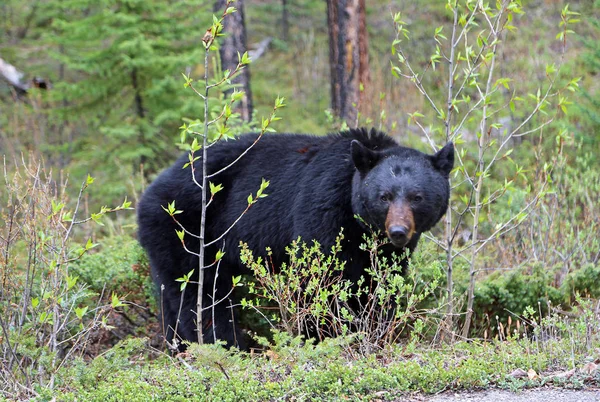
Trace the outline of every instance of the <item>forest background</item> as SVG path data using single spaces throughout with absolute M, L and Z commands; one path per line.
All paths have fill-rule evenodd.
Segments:
M 229 32 L 227 37 L 243 36 L 232 55 L 249 50 L 253 60 L 241 85 L 247 96 L 229 124 L 236 133 L 260 129 L 261 116 L 268 116 L 277 97 L 285 97 L 286 107 L 278 110 L 277 131 L 323 134 L 354 126 L 373 126 L 388 132 L 401 143 L 428 152 L 450 140 L 456 142 L 460 162 L 453 176 L 452 213 L 424 242 L 421 279 L 440 285 L 411 309 L 401 344 L 428 348 L 389 352 L 389 361 L 407 360 L 416 367 L 397 365 L 392 386 L 377 375 L 336 388 L 320 370 L 328 370 L 321 359 L 353 358 L 357 372 L 365 370 L 352 347 L 326 344 L 309 350 L 280 334 L 268 349 L 275 366 L 272 379 L 255 373 L 232 386 L 233 373 L 248 373 L 248 361 L 216 349 L 201 349 L 190 362 L 163 355 L 157 306 L 146 260 L 135 239 L 135 204 L 146 185 L 186 147 L 179 127 L 202 116 L 203 102 L 194 92 L 184 88 L 185 78 L 224 73 L 227 55 L 211 58 L 209 71 L 204 70 L 202 38 L 226 2 L 80 0 L 57 1 L 7 0 L 0 7 L 0 153 L 4 158 L 4 177 L 0 200 L 2 384 L 5 397 L 48 397 L 58 389 L 91 393 L 90 377 L 101 376 L 107 396 L 115 393 L 114 369 L 136 378 L 130 367 L 147 369 L 145 382 L 182 395 L 236 390 L 257 397 L 255 386 L 275 392 L 301 392 L 322 386 L 334 395 L 423 390 L 430 392 L 467 385 L 545 383 L 550 377 L 540 374 L 555 368 L 573 385 L 599 379 L 588 363 L 597 364 L 600 281 L 600 92 L 596 77 L 600 68 L 600 4 L 596 1 L 534 0 L 504 3 L 516 6 L 502 18 L 497 47 L 484 32 L 488 21 L 480 14 L 454 59 L 479 66 L 480 75 L 466 81 L 468 89 L 448 103 L 448 63 L 452 28 L 480 2 L 410 1 L 375 1 L 365 4 L 365 28 L 347 36 L 351 47 L 363 53 L 340 60 L 332 49 L 332 1 L 236 1 L 239 32 Z M 363 75 L 358 83 L 336 75 L 336 65 L 354 62 Z M 315 359 L 313 385 L 304 384 L 293 374 Z M 492 342 L 497 352 L 486 367 L 471 355 L 489 353 L 485 342 Z M 174 373 L 143 365 L 145 360 L 169 359 Z M 331 83 L 349 86 L 344 106 Z M 445 342 L 451 342 L 451 357 L 437 355 Z M 424 371 L 406 384 L 397 379 L 415 371 Z M 455 346 L 466 339 L 486 341 L 478 346 Z M 511 339 L 532 339 L 532 346 L 514 346 Z M 216 95 L 213 108 L 218 111 L 226 98 Z M 450 370 L 429 361 L 451 360 Z M 359 14 L 362 1 L 345 3 Z M 516 367 L 526 369 L 525 376 L 510 376 Z M 135 339 L 114 349 L 108 348 L 125 339 Z M 299 361 L 283 345 L 302 355 Z M 484 56 L 493 49 L 493 63 Z M 177 380 L 176 369 L 187 372 Z

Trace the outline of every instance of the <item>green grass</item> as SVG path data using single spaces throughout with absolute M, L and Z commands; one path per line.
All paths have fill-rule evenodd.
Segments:
M 568 380 L 552 380 L 551 373 L 582 367 L 586 360 L 586 355 L 576 355 L 574 361 L 569 353 L 558 353 L 551 357 L 548 353 L 536 351 L 535 342 L 527 339 L 484 342 L 461 342 L 436 348 L 398 346 L 376 355 L 364 356 L 352 355 L 342 340 L 329 340 L 315 346 L 283 337 L 284 346 L 275 346 L 264 354 L 250 354 L 227 351 L 216 345 L 195 346 L 186 354 L 175 358 L 162 355 L 152 360 L 145 360 L 149 355 L 142 338 L 126 341 L 89 363 L 79 362 L 61 372 L 62 383 L 55 392 L 43 392 L 39 400 L 54 397 L 60 401 L 148 401 L 159 400 L 182 401 L 191 399 L 199 401 L 334 400 L 371 400 L 376 397 L 385 400 L 393 400 L 413 392 L 434 393 L 441 391 L 493 387 L 518 388 L 539 386 L 549 383 L 571 387 L 600 384 L 600 376 L 586 376 L 579 371 Z M 534 370 L 539 376 L 533 379 L 515 379 L 509 374 L 517 368 Z M 569 350 L 568 339 L 556 342 L 555 347 Z

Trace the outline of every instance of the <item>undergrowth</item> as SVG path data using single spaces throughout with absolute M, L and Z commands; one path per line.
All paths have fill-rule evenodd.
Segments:
M 144 360 L 148 355 L 143 339 L 135 339 L 124 342 L 89 363 L 80 362 L 62 372 L 62 391 L 56 400 L 67 401 L 83 400 L 90 401 L 165 400 L 180 401 L 191 399 L 202 401 L 327 400 L 395 400 L 414 392 L 435 393 L 443 391 L 495 386 L 513 389 L 551 384 L 576 388 L 600 384 L 600 375 L 585 368 L 595 359 L 589 353 L 600 345 L 597 333 L 592 333 L 590 345 L 573 346 L 576 336 L 585 334 L 586 318 L 580 318 L 566 324 L 564 317 L 555 314 L 530 324 L 534 329 L 530 336 L 517 336 L 502 340 L 463 342 L 437 347 L 398 344 L 387 349 L 382 353 L 359 357 L 348 353 L 349 337 L 329 338 L 317 344 L 276 331 L 273 342 L 264 345 L 269 349 L 266 353 L 243 353 L 228 351 L 217 345 L 192 345 L 186 354 L 171 357 L 162 354 L 151 361 Z M 541 337 L 541 331 L 549 332 L 559 321 L 565 324 L 553 337 Z M 515 374 L 520 370 L 531 375 L 523 377 Z

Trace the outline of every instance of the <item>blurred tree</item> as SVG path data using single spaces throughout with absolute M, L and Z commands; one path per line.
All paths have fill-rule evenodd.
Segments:
M 15 45 L 27 37 L 30 32 L 30 28 L 34 28 L 40 13 L 41 0 L 20 1 L 16 0 L 3 0 L 0 6 L 0 37 L 0 42 L 3 46 L 10 45 Z
M 221 66 L 223 71 L 228 70 L 232 72 L 235 70 L 238 63 L 238 54 L 241 55 L 247 51 L 247 40 L 244 9 L 244 0 L 237 0 L 235 4 L 237 12 L 228 15 L 225 19 L 223 24 L 225 37 L 220 44 L 219 52 L 221 60 Z M 248 122 L 252 120 L 253 106 L 252 94 L 250 84 L 250 70 L 248 65 L 232 80 L 232 85 L 240 87 L 239 89 L 245 93 L 244 98 L 236 105 L 236 110 L 241 116 L 242 120 Z M 216 14 L 222 13 L 226 5 L 226 0 L 217 0 L 214 9 Z M 225 92 L 226 96 L 233 90 L 231 89 Z
M 331 82 L 331 106 L 335 114 L 346 121 L 351 128 L 357 125 L 358 112 L 360 108 L 362 93 L 361 89 L 367 86 L 370 79 L 368 57 L 368 39 L 366 27 L 365 0 L 327 0 L 327 17 L 329 32 L 329 50 Z
M 195 115 L 199 109 L 198 98 L 183 90 L 181 74 L 197 63 L 198 55 L 194 50 L 201 34 L 194 29 L 192 18 L 196 10 L 187 4 L 154 0 L 71 0 L 65 1 L 59 0 L 49 4 L 57 10 L 50 39 L 58 50 L 52 53 L 68 72 L 53 92 L 62 107 L 56 107 L 55 112 L 66 120 L 76 114 L 85 121 L 87 135 L 76 137 L 73 151 L 84 163 L 82 168 L 109 175 L 114 180 L 114 173 L 127 177 L 141 168 L 146 174 L 158 170 L 170 159 L 174 134 L 183 116 Z M 116 185 L 115 192 L 122 194 L 123 189 Z

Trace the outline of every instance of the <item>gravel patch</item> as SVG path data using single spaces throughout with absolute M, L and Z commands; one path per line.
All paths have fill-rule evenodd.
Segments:
M 531 389 L 515 392 L 494 389 L 474 392 L 455 393 L 449 392 L 431 397 L 427 397 L 422 401 L 433 402 L 530 402 L 600 402 L 600 390 L 596 389 L 590 390 L 547 389 Z

